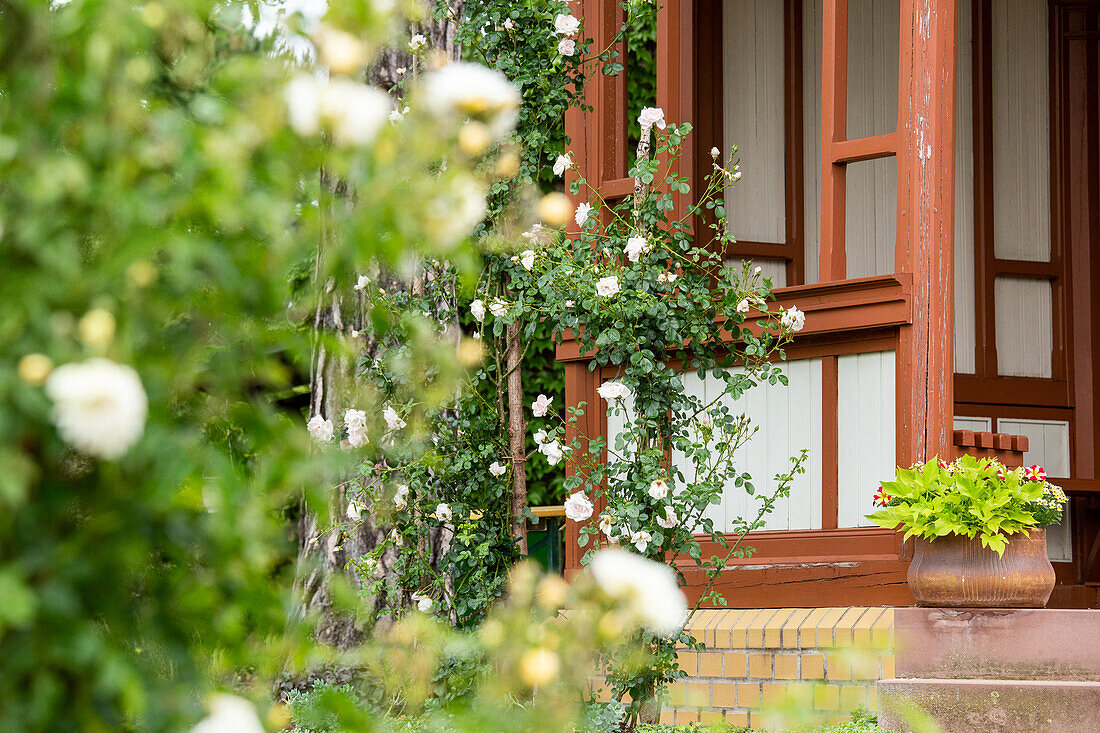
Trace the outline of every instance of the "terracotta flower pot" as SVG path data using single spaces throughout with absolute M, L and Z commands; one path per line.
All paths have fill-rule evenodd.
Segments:
M 1045 607 L 1055 584 L 1055 573 L 1047 555 L 1045 529 L 1035 529 L 1029 535 L 1019 534 L 1011 535 L 1003 556 L 982 546 L 979 538 L 971 539 L 964 536 L 950 535 L 929 541 L 919 537 L 915 538 L 914 556 L 908 571 L 908 584 L 920 606 L 947 607 Z

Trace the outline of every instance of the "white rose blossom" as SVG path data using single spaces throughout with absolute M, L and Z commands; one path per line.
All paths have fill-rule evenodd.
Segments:
M 787 329 L 793 332 L 797 332 L 802 330 L 805 324 L 805 314 L 795 306 L 790 307 L 781 317 L 781 324 Z
M 534 265 L 536 254 L 533 250 L 525 250 L 519 255 L 519 260 L 524 269 L 530 271 Z
M 478 322 L 482 322 L 484 319 L 486 311 L 485 305 L 481 299 L 475 299 L 470 305 L 470 310 L 471 314 Z
M 370 280 L 368 276 L 364 275 L 358 275 L 357 282 L 354 288 L 355 291 L 362 291 L 370 284 Z
M 564 503 L 566 515 L 568 519 L 579 522 L 587 520 L 593 514 L 593 505 L 584 493 L 578 490 L 567 498 Z
M 642 625 L 660 635 L 669 636 L 682 629 L 687 617 L 687 601 L 677 582 L 672 569 L 666 565 L 649 560 L 621 549 L 612 548 L 598 551 L 588 568 L 597 584 L 606 595 L 623 603 L 639 620 Z
M 555 161 L 553 167 L 553 171 L 556 176 L 562 176 L 565 172 L 573 167 L 573 163 L 571 154 L 567 153 L 558 156 Z
M 641 530 L 630 535 L 630 542 L 635 546 L 638 551 L 643 553 L 647 550 L 649 543 L 652 539 L 651 534 L 647 531 Z
M 597 390 L 598 393 L 604 400 L 609 402 L 620 399 L 624 399 L 629 396 L 630 392 L 628 387 L 621 382 L 613 380 L 610 380 L 603 383 Z
M 496 461 L 489 465 L 489 472 L 494 476 L 498 477 L 504 475 L 507 471 L 507 467 L 506 465 Z
M 534 417 L 543 417 L 546 415 L 553 400 L 552 398 L 540 393 L 535 401 L 531 405 Z
M 325 81 L 302 72 L 287 84 L 284 94 L 291 128 L 298 134 L 304 137 L 317 135 L 324 126 L 331 130 L 337 143 L 350 146 L 362 146 L 371 143 L 392 109 L 392 99 L 379 89 L 341 78 Z
M 407 106 L 401 109 L 394 109 L 389 113 L 388 118 L 390 122 L 395 123 L 402 121 L 409 110 Z
M 620 292 L 620 286 L 617 276 L 610 276 L 598 280 L 596 284 L 596 292 L 599 297 L 612 297 Z
M 357 501 L 353 500 L 349 502 L 346 512 L 347 518 L 352 521 L 360 521 L 364 507 L 362 507 Z
M 580 21 L 574 16 L 570 14 L 558 14 L 555 19 L 555 31 L 556 35 L 569 36 L 575 35 L 579 31 Z
M 652 250 L 652 245 L 643 237 L 639 235 L 628 238 L 624 251 L 630 261 L 636 263 L 640 260 L 640 258 Z
M 411 38 L 408 45 L 409 49 L 414 52 L 421 50 L 427 47 L 427 39 L 423 34 L 417 33 L 411 36 Z
M 360 447 L 370 442 L 364 430 L 349 430 L 346 440 L 349 447 Z
M 226 694 L 220 694 L 213 696 L 209 704 L 210 714 L 191 729 L 191 733 L 264 733 L 265 729 L 251 703 L 239 697 Z
M 710 149 L 710 154 L 712 158 L 717 159 L 720 155 L 720 151 L 718 147 L 712 147 L 711 151 Z
M 397 509 L 402 510 L 406 508 L 409 494 L 409 487 L 405 484 L 397 484 L 394 498 L 394 502 Z
M 506 18 L 502 24 L 504 29 L 511 30 L 514 28 L 514 22 L 512 18 Z
M 447 522 L 451 521 L 453 517 L 453 512 L 447 503 L 439 503 L 435 510 L 434 515 L 437 520 L 441 522 Z
M 361 431 L 365 429 L 366 425 L 366 416 L 365 411 L 350 408 L 345 411 L 344 418 L 344 425 L 349 432 L 356 431 Z
M 405 427 L 406 423 L 391 406 L 387 406 L 383 412 L 383 418 L 390 430 L 398 430 Z
M 574 40 L 569 38 L 564 38 L 559 41 L 557 48 L 558 52 L 563 56 L 574 56 L 576 49 L 576 44 Z
M 88 455 L 111 460 L 119 458 L 138 441 L 143 433 L 148 409 L 148 399 L 139 376 L 131 367 L 102 358 L 92 358 L 83 362 L 66 364 L 55 369 L 45 381 L 45 393 L 54 403 L 52 417 L 62 439 L 77 450 Z
M 412 593 L 412 599 L 416 604 L 419 611 L 423 613 L 428 613 L 432 610 L 433 601 L 430 596 L 416 593 Z
M 506 301 L 495 298 L 488 304 L 488 309 L 495 318 L 502 318 L 507 315 L 510 309 L 510 304 Z
M 658 107 L 646 107 L 641 110 L 638 120 L 643 129 L 650 128 L 655 125 L 663 130 L 666 126 L 663 109 Z
M 671 506 L 666 506 L 664 509 L 664 516 L 658 516 L 656 521 L 659 526 L 666 529 L 670 529 L 674 528 L 680 523 L 676 516 L 675 512 Z
M 315 415 L 307 422 L 307 430 L 312 437 L 319 442 L 326 443 L 332 440 L 334 433 L 334 427 L 332 421 L 324 418 L 319 415 Z
M 677 274 L 669 272 L 663 272 L 658 275 L 657 279 L 658 283 L 666 284 L 668 283 L 672 283 L 678 278 Z
M 593 206 L 586 202 L 578 205 L 575 211 L 574 219 L 579 227 L 583 227 L 588 219 Z
M 468 118 L 473 117 L 485 122 L 494 136 L 499 137 L 510 131 L 516 122 L 521 97 L 515 87 L 503 73 L 473 63 L 454 62 L 424 76 L 421 91 L 427 107 L 435 116 L 448 119 L 456 125 Z
M 750 304 L 748 299 L 743 299 L 739 301 L 736 307 L 736 311 L 743 314 L 748 312 L 750 308 Z
M 538 449 L 547 459 L 548 463 L 552 466 L 562 461 L 565 455 L 565 450 L 557 440 L 552 440 L 543 443 Z
M 600 531 L 610 540 L 614 539 L 615 517 L 605 513 L 600 515 L 598 526 Z
M 656 479 L 651 483 L 647 492 L 649 496 L 656 500 L 661 500 L 668 496 L 669 490 L 667 482 L 663 479 Z

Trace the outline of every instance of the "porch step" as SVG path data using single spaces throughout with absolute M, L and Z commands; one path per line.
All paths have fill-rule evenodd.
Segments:
M 887 730 L 914 733 L 925 731 L 920 722 L 923 716 L 930 718 L 946 733 L 1100 733 L 1100 681 L 957 679 L 886 679 L 878 682 L 879 725 Z
M 898 608 L 895 612 L 896 677 L 900 679 L 1093 681 L 1100 682 L 1100 610 Z

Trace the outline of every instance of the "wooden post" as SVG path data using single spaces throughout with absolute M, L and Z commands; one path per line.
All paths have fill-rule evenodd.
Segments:
M 526 435 L 526 422 L 523 411 L 521 326 L 517 320 L 508 325 L 506 334 L 507 344 L 506 359 L 508 403 L 508 430 L 513 471 L 512 511 L 513 535 L 516 540 L 518 551 L 522 557 L 528 555 L 528 548 L 525 515 L 527 504 L 526 473 L 525 469 Z
M 957 48 L 956 3 L 952 0 L 902 0 L 898 119 L 897 184 L 898 199 L 896 271 L 913 273 L 912 325 L 901 327 L 897 355 L 898 461 L 902 466 L 937 455 L 952 455 L 953 389 L 953 281 L 955 78 Z

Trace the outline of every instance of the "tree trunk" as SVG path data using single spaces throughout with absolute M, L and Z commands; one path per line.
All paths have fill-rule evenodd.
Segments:
M 384 539 L 391 528 L 374 524 L 369 506 L 352 532 L 332 530 L 333 520 L 342 520 L 348 504 L 348 492 L 343 481 L 336 479 L 328 517 L 317 517 L 303 508 L 298 524 L 300 574 L 298 584 L 299 614 L 315 614 L 319 619 L 316 631 L 317 639 L 336 648 L 349 648 L 362 643 L 373 618 L 381 625 L 391 624 L 393 616 L 385 613 L 386 597 L 380 596 L 360 615 L 339 614 L 333 608 L 329 579 L 341 572 L 359 589 L 363 585 L 357 573 L 350 569 L 355 560 L 373 551 Z M 337 357 L 327 351 L 322 335 L 344 334 L 368 328 L 365 297 L 350 290 L 356 273 L 347 273 L 339 285 L 331 280 L 315 283 L 320 291 L 313 324 L 314 347 L 310 373 L 311 400 L 309 416 L 320 415 L 338 425 L 347 406 L 346 400 L 357 377 L 355 359 Z M 453 61 L 460 58 L 460 50 L 455 43 L 455 20 L 461 12 L 463 2 L 450 2 L 448 17 L 434 18 L 418 29 L 436 52 Z M 383 51 L 367 76 L 372 84 L 389 91 L 410 73 L 398 74 L 396 69 L 414 70 L 413 58 L 404 47 Z M 430 554 L 434 567 L 446 553 L 454 531 L 447 527 L 435 527 L 428 535 L 427 546 L 419 549 Z M 440 274 L 428 266 L 410 282 L 384 276 L 375 287 L 416 290 L 423 288 L 424 280 Z M 342 184 L 321 172 L 322 187 L 331 194 L 332 206 L 350 202 L 354 192 L 348 192 Z M 385 552 L 377 572 L 385 577 L 385 586 L 394 589 L 398 581 L 392 569 L 398 553 L 392 547 Z M 368 333 L 361 336 L 362 354 L 372 361 L 380 348 L 374 336 Z M 443 324 L 446 337 L 457 347 L 459 335 L 458 322 Z M 328 235 L 322 235 L 317 254 L 317 272 L 321 273 Z M 437 314 L 446 308 L 454 313 L 453 294 L 450 303 L 440 304 Z M 410 600 L 406 591 L 399 602 L 406 605 Z
M 517 549 L 521 556 L 527 556 L 528 550 L 525 514 L 527 503 L 526 478 L 525 474 L 526 426 L 523 409 L 522 373 L 521 368 L 522 351 L 521 338 L 521 325 L 517 319 L 507 326 L 507 354 L 506 359 L 508 403 L 508 430 L 513 468 L 512 515 L 513 525 L 513 535 L 517 541 Z

